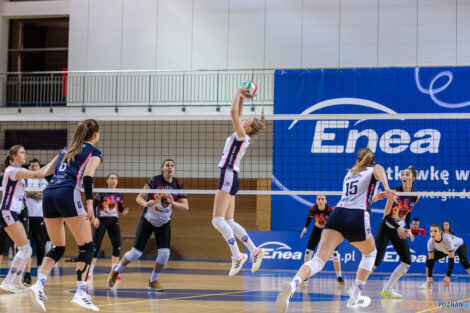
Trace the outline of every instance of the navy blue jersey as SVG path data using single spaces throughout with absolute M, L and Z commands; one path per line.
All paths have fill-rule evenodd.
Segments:
M 75 156 L 75 160 L 69 165 L 66 161 L 62 162 L 66 152 L 67 146 L 60 152 L 55 168 L 54 175 L 51 180 L 46 189 L 58 188 L 63 187 L 71 187 L 77 189 L 81 189 L 82 185 L 83 174 L 87 163 L 91 157 L 95 156 L 102 159 L 102 155 L 100 151 L 92 145 L 88 143 L 83 143 L 82 151 Z

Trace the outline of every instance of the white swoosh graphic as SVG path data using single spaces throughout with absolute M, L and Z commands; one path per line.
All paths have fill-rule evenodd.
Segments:
M 279 242 L 272 241 L 270 242 L 266 242 L 260 245 L 259 247 L 263 247 L 269 245 L 277 245 L 281 246 L 276 249 L 276 250 L 281 249 L 285 249 L 292 250 L 290 249 L 292 248 L 287 245 L 283 243 Z
M 392 114 L 396 114 L 397 112 L 379 103 L 370 100 L 357 98 L 336 98 L 322 101 L 313 105 L 302 112 L 301 115 L 309 114 L 320 109 L 333 106 L 344 105 L 351 105 L 355 106 L 366 107 L 378 110 L 387 113 Z M 291 124 L 288 129 L 290 130 L 298 121 L 296 118 Z M 363 121 L 361 120 L 357 122 L 356 121 L 355 125 Z
M 463 102 L 457 103 L 449 103 L 439 100 L 435 95 L 441 92 L 447 88 L 451 83 L 453 79 L 453 73 L 450 71 L 444 71 L 438 74 L 432 79 L 428 89 L 425 89 L 421 84 L 419 78 L 419 68 L 415 68 L 415 80 L 417 87 L 419 91 L 425 94 L 429 94 L 432 100 L 438 105 L 442 107 L 449 108 L 460 108 L 465 107 L 470 105 L 470 101 Z M 438 88 L 433 89 L 435 82 L 442 77 L 447 77 L 448 81 L 442 86 Z

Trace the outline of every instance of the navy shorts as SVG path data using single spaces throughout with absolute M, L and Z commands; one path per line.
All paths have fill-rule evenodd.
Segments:
M 339 207 L 335 207 L 333 211 L 329 216 L 325 225 L 323 229 L 330 229 L 335 230 L 339 232 L 350 242 L 358 242 L 366 240 L 372 235 L 371 230 L 370 221 L 370 217 L 369 212 L 361 209 L 351 209 Z
M 2 215 L 0 219 L 0 225 L 5 228 L 20 220 L 20 219 L 17 213 L 13 211 L 9 210 L 1 210 Z
M 219 183 L 218 190 L 222 190 L 225 191 L 231 195 L 235 195 L 238 192 L 240 184 L 238 177 L 238 173 L 235 171 L 231 169 L 222 168 L 221 170 L 220 179 Z
M 84 206 L 81 199 L 81 193 L 79 190 L 72 188 L 46 188 L 43 193 L 43 210 L 44 218 L 56 218 L 60 217 L 64 218 L 78 216 L 86 213 Z

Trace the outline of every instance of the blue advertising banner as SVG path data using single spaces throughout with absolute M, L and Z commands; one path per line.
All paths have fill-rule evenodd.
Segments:
M 297 270 L 303 263 L 305 250 L 310 233 L 306 233 L 300 240 L 300 232 L 276 231 L 249 231 L 248 233 L 252 240 L 260 247 L 266 248 L 266 253 L 263 259 L 261 269 L 286 269 Z M 412 263 L 408 273 L 418 273 L 425 274 L 427 251 L 427 242 L 430 236 L 415 236 L 414 242 L 409 242 L 411 251 Z M 342 271 L 356 271 L 361 260 L 361 252 L 345 241 L 337 248 L 340 254 Z M 388 246 L 381 264 L 376 270 L 376 272 L 392 272 L 400 263 L 399 257 L 390 242 Z M 448 260 L 446 257 L 435 264 L 434 274 L 447 274 L 447 268 Z M 453 274 L 467 274 L 460 262 L 456 256 Z M 330 271 L 334 271 L 333 262 L 331 260 L 325 264 L 324 270 Z M 464 242 L 470 243 L 470 236 L 463 236 Z M 251 263 L 247 261 L 244 265 L 245 268 L 251 268 Z
M 384 165 L 391 188 L 401 185 L 400 172 L 412 165 L 418 170 L 417 180 L 413 187 L 418 191 L 468 191 L 470 174 L 470 120 L 439 119 L 439 113 L 470 113 L 470 68 L 407 68 L 403 69 L 284 70 L 275 71 L 274 114 L 282 114 L 395 113 L 436 113 L 436 119 L 408 120 L 391 119 L 385 120 L 311 120 L 275 121 L 273 140 L 273 190 L 304 190 L 341 191 L 343 179 L 347 169 L 352 167 L 361 148 L 368 147 L 374 151 L 376 163 Z M 411 213 L 411 217 L 419 217 L 421 226 L 428 231 L 431 224 L 440 224 L 446 219 L 450 220 L 453 232 L 460 236 L 469 234 L 470 206 L 469 199 L 464 197 L 428 197 L 421 197 Z M 272 196 L 272 230 L 288 231 L 299 231 L 303 228 L 309 207 L 316 201 L 314 196 L 293 196 Z M 372 205 L 371 223 L 374 235 L 382 218 L 385 200 Z M 330 205 L 335 206 L 340 196 L 330 196 L 326 198 Z

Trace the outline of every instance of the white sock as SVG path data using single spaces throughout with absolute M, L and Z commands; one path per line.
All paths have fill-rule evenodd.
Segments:
M 396 267 L 392 274 L 390 278 L 387 282 L 384 287 L 385 290 L 389 290 L 393 288 L 396 283 L 408 270 L 410 266 L 410 265 L 407 264 L 402 262 L 401 264 Z
M 6 283 L 13 283 L 15 279 L 20 274 L 22 274 L 26 260 L 25 260 L 19 256 L 19 253 L 17 253 L 14 258 L 12 262 L 11 266 L 5 280 Z
M 234 236 L 233 230 L 225 220 L 223 217 L 216 217 L 212 220 L 217 220 L 218 225 L 219 225 L 217 229 L 222 235 L 226 241 L 231 251 L 233 257 L 237 259 L 240 259 L 242 255 L 241 254 Z
M 153 270 L 151 276 L 150 281 L 151 283 L 158 279 L 160 274 L 161 273 L 157 273 L 154 271 Z
M 90 268 L 88 274 L 88 276 L 93 276 L 93 275 L 95 264 L 90 264 Z
M 337 278 L 342 277 L 342 273 L 343 272 L 340 271 L 336 272 Z
M 120 273 L 122 272 L 125 267 L 125 266 L 122 265 L 120 261 L 115 268 L 114 271 Z
M 36 284 L 42 291 L 44 288 L 45 284 L 47 280 L 47 276 L 43 274 L 38 273 L 37 276 Z
M 364 287 L 366 283 L 365 281 L 360 280 L 356 278 L 354 287 L 351 293 L 351 298 L 352 296 L 354 300 L 358 300 Z
M 238 239 L 246 246 L 252 255 L 256 253 L 258 249 L 257 248 L 254 244 L 251 239 L 248 235 L 246 231 L 241 225 L 234 221 L 234 219 L 228 219 L 230 220 L 226 220 L 227 224 L 232 228 L 233 232 Z
M 77 292 L 80 292 L 78 293 L 82 294 L 87 292 L 87 282 L 85 281 L 77 281 Z
M 298 287 L 302 282 L 300 277 L 296 275 L 291 282 L 291 284 L 294 288 L 294 289 Z
M 116 267 L 118 263 L 112 263 L 111 267 L 111 271 Z

